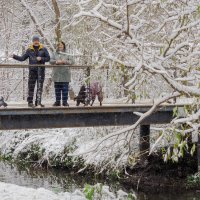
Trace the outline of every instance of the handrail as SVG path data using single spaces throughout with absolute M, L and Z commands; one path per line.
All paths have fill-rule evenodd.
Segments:
M 68 67 L 72 69 L 83 69 L 94 68 L 94 66 L 88 65 L 55 65 L 45 64 L 47 65 L 41 64 L 33 64 L 35 65 L 31 64 L 0 64 L 0 68 L 21 68 L 36 67 L 44 67 L 48 68 L 61 67 Z M 102 67 L 97 67 L 97 69 L 109 69 L 109 66 L 104 66 Z M 125 68 L 132 69 L 134 68 L 130 66 L 125 66 Z M 119 68 L 121 67 L 116 65 L 115 68 Z
M 88 66 L 76 65 L 53 65 L 47 64 L 49 65 L 39 64 L 33 64 L 35 65 L 29 64 L 0 64 L 0 68 L 21 68 L 36 67 L 43 67 L 48 68 L 59 67 L 63 67 L 76 68 L 80 68 L 78 69 L 84 68 L 82 69 L 92 68 L 92 66 Z

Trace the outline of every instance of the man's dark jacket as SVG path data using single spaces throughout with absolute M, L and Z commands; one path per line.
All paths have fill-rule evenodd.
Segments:
M 44 64 L 50 60 L 50 56 L 49 53 L 45 47 L 41 44 L 40 43 L 38 50 L 38 52 L 36 52 L 33 45 L 30 46 L 25 53 L 21 56 L 14 55 L 13 58 L 19 61 L 25 61 L 28 57 L 29 59 L 29 64 L 33 65 L 38 64 Z M 41 61 L 37 61 L 37 57 L 41 57 Z M 33 68 L 32 66 L 31 68 Z

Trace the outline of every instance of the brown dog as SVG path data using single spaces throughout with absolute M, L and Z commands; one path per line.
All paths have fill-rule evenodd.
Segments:
M 101 86 L 99 82 L 93 82 L 90 86 L 91 97 L 91 101 L 92 101 L 90 105 L 92 106 L 96 98 L 97 95 L 98 98 L 99 103 L 100 101 L 100 106 L 102 106 L 103 98 L 102 86 Z

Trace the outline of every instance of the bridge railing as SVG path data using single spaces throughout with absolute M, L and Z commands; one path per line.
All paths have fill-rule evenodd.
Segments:
M 39 65 L 17 64 L 0 64 L 0 95 L 2 96 L 8 101 L 14 102 L 17 101 L 17 102 L 26 101 L 28 94 L 28 89 L 29 71 L 28 67 L 44 67 L 44 65 Z M 51 101 L 53 102 L 55 98 L 55 95 L 53 83 L 51 77 L 52 79 L 52 68 L 61 67 L 61 65 L 45 65 L 45 79 L 43 89 L 43 100 L 46 101 Z M 84 71 L 92 67 L 90 66 L 85 66 L 76 65 L 72 66 L 65 66 L 76 72 L 81 70 L 81 79 L 82 81 L 85 77 L 85 73 Z M 36 91 L 36 86 L 35 89 Z
M 72 76 L 71 81 L 69 85 L 69 96 L 73 99 L 73 94 L 77 95 L 79 91 L 82 84 L 95 81 L 100 81 L 102 86 L 104 95 L 104 99 L 121 99 L 114 102 L 126 102 L 133 103 L 135 98 L 137 102 L 137 100 L 152 99 L 159 98 L 163 90 L 168 92 L 172 89 L 165 87 L 161 88 L 159 84 L 163 84 L 162 80 L 159 76 L 155 81 L 155 77 L 151 79 L 151 77 L 146 78 L 142 85 L 140 80 L 136 80 L 136 84 L 135 91 L 129 91 L 125 88 L 125 84 L 131 76 L 133 69 L 132 67 L 116 66 L 109 65 L 101 67 L 89 65 L 80 65 L 80 61 L 79 64 L 73 65 L 65 65 L 65 67 L 70 67 Z M 0 96 L 3 96 L 7 101 L 16 102 L 26 101 L 28 94 L 28 81 L 29 67 L 33 67 L 34 65 L 23 64 L 17 63 L 10 64 L 6 63 L 0 63 Z M 55 93 L 54 84 L 52 80 L 52 69 L 63 65 L 54 65 L 46 64 L 45 79 L 43 89 L 42 99 L 45 101 L 51 102 L 55 101 Z M 43 65 L 35 65 L 36 66 L 45 66 Z
M 64 66 L 71 69 L 72 75 L 72 81 L 69 87 L 69 95 L 73 93 L 78 94 L 80 88 L 83 83 L 88 83 L 88 81 L 99 80 L 103 87 L 104 97 L 111 98 L 119 98 L 124 96 L 123 89 L 122 90 L 123 85 L 121 85 L 112 80 L 112 76 L 113 70 L 112 68 L 106 67 L 97 68 L 93 66 L 85 65 L 55 65 L 45 64 L 45 79 L 43 89 L 43 93 L 42 97 L 44 102 L 45 101 L 51 102 L 55 101 L 55 93 L 54 84 L 52 81 L 52 69 L 59 67 Z M 28 94 L 28 81 L 29 67 L 33 67 L 35 66 L 40 67 L 44 67 L 44 65 L 35 65 L 21 64 L 15 63 L 13 64 L 0 64 L 0 96 L 3 96 L 6 101 L 17 102 L 26 101 Z
M 52 65 L 48 64 L 44 65 L 40 64 L 42 65 L 38 64 L 34 65 L 25 64 L 21 65 L 23 64 L 0 64 L 0 68 L 4 68 L 5 70 L 5 68 L 9 69 L 14 68 L 22 68 L 37 67 L 44 67 L 45 65 L 45 68 L 50 68 L 63 67 L 61 66 L 67 67 L 71 69 L 85 69 L 92 68 L 92 66 L 86 65 L 82 66 L 84 65 Z

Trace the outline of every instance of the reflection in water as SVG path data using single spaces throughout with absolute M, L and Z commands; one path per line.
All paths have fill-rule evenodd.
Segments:
M 0 182 L 8 183 L 34 188 L 39 188 L 41 187 L 58 192 L 73 192 L 77 189 L 82 189 L 86 183 L 93 185 L 99 182 L 105 184 L 109 184 L 102 180 L 95 180 L 90 177 L 82 176 L 78 174 L 70 173 L 60 169 L 53 169 L 45 171 L 46 170 L 35 169 L 27 167 L 22 167 L 15 164 L 12 164 L 0 161 Z M 169 193 L 155 194 L 149 194 L 147 195 L 142 193 L 138 194 L 138 200 L 200 200 L 200 193 L 194 192 L 189 192 L 184 194 Z M 120 189 L 125 190 L 125 188 L 116 183 L 110 183 L 110 189 L 114 192 Z M 130 192 L 129 190 L 125 192 Z
M 59 191 L 64 191 L 73 192 L 77 189 L 79 189 L 83 188 L 85 183 L 88 182 L 86 183 L 94 184 L 90 181 L 84 179 L 80 176 L 75 175 L 73 174 L 67 173 L 63 170 L 56 170 L 58 169 L 50 170 L 43 170 L 26 167 L 19 166 L 15 164 L 11 164 L 4 162 L 0 162 L 0 181 L 2 182 L 16 184 L 20 186 L 24 186 L 28 187 L 37 188 L 44 187 L 42 188 Z

